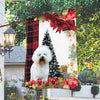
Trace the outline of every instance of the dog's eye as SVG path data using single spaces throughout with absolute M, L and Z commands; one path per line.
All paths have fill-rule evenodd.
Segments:
M 41 54 L 38 55 L 41 56 Z
M 44 53 L 45 56 L 48 54 Z

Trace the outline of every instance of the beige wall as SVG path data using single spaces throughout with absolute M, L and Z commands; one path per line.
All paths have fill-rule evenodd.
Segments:
M 0 65 L 2 76 L 2 82 L 0 84 L 0 100 L 4 100 L 4 81 L 3 83 L 4 77 L 3 78 L 4 74 L 4 57 L 2 56 L 0 56 Z M 4 21 L 5 11 L 5 0 L 0 0 L 0 26 L 3 25 L 4 25 Z M 0 35 L 3 35 L 4 29 L 5 28 L 0 28 Z M 2 41 L 2 43 L 3 43 L 3 42 Z

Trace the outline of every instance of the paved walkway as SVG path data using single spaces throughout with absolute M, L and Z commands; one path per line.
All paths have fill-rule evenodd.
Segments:
M 80 98 L 72 97 L 68 97 L 66 98 L 52 98 L 49 100 L 100 100 L 100 98 Z

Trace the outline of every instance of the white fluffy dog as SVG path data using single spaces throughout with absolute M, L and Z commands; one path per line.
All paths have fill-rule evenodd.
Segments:
M 35 81 L 40 78 L 41 79 L 43 80 L 41 81 L 47 81 L 48 80 L 49 68 L 49 62 L 51 61 L 52 57 L 51 51 L 50 50 L 47 46 L 43 45 L 39 47 L 34 51 L 33 57 L 32 55 L 32 59 L 34 62 L 31 67 L 31 76 L 30 80 L 33 81 L 31 80 L 35 80 Z

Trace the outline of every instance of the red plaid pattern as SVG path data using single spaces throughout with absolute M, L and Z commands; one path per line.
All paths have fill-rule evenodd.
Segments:
M 33 53 L 38 46 L 38 41 L 39 27 L 39 21 L 37 20 L 38 21 L 34 21 L 34 18 L 31 18 L 27 20 L 27 49 L 26 58 L 25 71 L 25 82 L 31 81 L 30 80 L 30 69 L 33 62 L 32 61 L 32 57 Z

